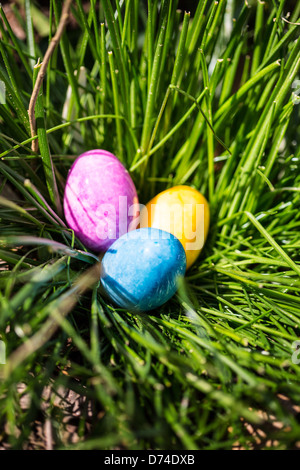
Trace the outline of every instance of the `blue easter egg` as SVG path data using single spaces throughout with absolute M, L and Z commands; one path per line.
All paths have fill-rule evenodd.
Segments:
M 162 305 L 174 295 L 178 286 L 178 278 L 184 276 L 186 268 L 186 257 L 184 249 L 179 240 L 172 234 L 156 228 L 141 228 L 125 234 L 115 241 L 106 252 L 102 260 L 101 284 L 104 291 L 117 306 L 133 311 L 146 311 L 154 309 Z

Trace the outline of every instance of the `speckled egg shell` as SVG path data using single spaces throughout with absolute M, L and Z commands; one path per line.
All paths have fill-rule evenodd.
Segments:
M 132 311 L 147 311 L 157 308 L 169 300 L 175 293 L 178 287 L 178 279 L 184 275 L 186 267 L 186 256 L 182 245 L 174 235 L 157 229 L 145 228 L 132 231 L 119 238 L 106 252 L 102 260 L 101 286 L 106 295 L 119 307 Z
M 130 211 L 130 207 L 138 208 L 138 198 L 134 184 L 128 172 L 115 155 L 107 151 L 98 149 L 85 152 L 77 158 L 70 169 L 66 183 L 64 197 L 64 209 L 65 217 L 68 227 L 74 230 L 75 234 L 87 248 L 96 252 L 104 251 L 117 239 L 129 230 L 130 226 L 137 214 L 136 209 Z
M 209 210 L 209 205 L 206 199 L 200 192 L 195 189 L 185 185 L 177 185 L 158 194 L 151 200 L 141 212 L 140 219 L 140 227 L 153 227 L 168 231 L 175 235 L 181 242 L 185 250 L 187 259 L 187 269 L 196 261 L 202 249 L 207 237 L 209 226 L 210 213 Z

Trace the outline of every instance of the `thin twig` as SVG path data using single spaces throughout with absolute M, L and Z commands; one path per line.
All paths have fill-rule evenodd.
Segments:
M 57 30 L 51 41 L 45 54 L 44 59 L 42 63 L 34 86 L 29 105 L 28 111 L 31 133 L 31 137 L 36 137 L 36 131 L 35 107 L 39 92 L 43 82 L 46 72 L 47 66 L 56 46 L 59 42 L 64 30 L 67 21 L 69 16 L 69 12 L 72 0 L 66 0 L 64 4 L 60 20 L 58 26 Z M 32 141 L 31 147 L 34 152 L 37 152 L 38 148 L 38 140 L 36 139 Z
M 281 19 L 287 23 L 293 25 L 295 25 L 300 26 L 300 23 L 298 22 L 294 22 L 296 23 L 288 21 L 286 18 L 282 17 Z
M 53 450 L 53 441 L 52 424 L 50 418 L 47 418 L 45 422 L 44 428 L 45 442 L 45 446 L 46 450 Z

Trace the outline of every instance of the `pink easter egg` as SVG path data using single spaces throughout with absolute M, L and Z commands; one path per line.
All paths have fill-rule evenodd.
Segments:
M 81 154 L 74 162 L 69 172 L 66 183 L 64 197 L 64 209 L 65 217 L 68 227 L 74 230 L 75 234 L 87 248 L 96 252 L 105 251 L 118 238 L 132 229 L 136 228 L 139 207 L 137 193 L 133 182 L 128 172 L 118 159 L 111 153 L 104 150 L 96 149 Z

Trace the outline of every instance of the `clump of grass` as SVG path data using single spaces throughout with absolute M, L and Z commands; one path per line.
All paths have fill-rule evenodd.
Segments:
M 37 421 L 48 432 L 38 446 L 90 449 L 230 449 L 234 446 L 289 449 L 299 445 L 300 427 L 292 405 L 298 403 L 300 370 L 295 349 L 300 321 L 299 204 L 299 112 L 297 86 L 300 62 L 299 33 L 300 5 L 289 11 L 285 0 L 267 2 L 199 1 L 194 15 L 177 10 L 177 0 L 112 2 L 91 0 L 87 11 L 80 0 L 76 0 L 71 9 L 78 26 L 75 34 L 67 28 L 51 58 L 36 111 L 39 151 L 31 151 L 32 140 L 27 110 L 36 74 L 35 65 L 46 51 L 33 35 L 34 23 L 29 1 L 25 2 L 27 39 L 18 41 L 1 7 L 0 78 L 6 85 L 6 104 L 0 105 L 1 188 L 0 203 L 0 258 L 4 263 L 0 275 L 0 338 L 6 344 L 7 364 L 0 369 L 0 447 L 29 448 Z M 108 304 L 98 291 L 97 256 L 87 251 L 65 224 L 59 208 L 68 169 L 76 156 L 91 148 L 104 148 L 116 154 L 131 172 L 143 204 L 159 191 L 180 183 L 194 186 L 207 196 L 211 206 L 212 220 L 208 240 L 199 260 L 188 273 L 178 295 L 157 311 L 138 316 Z M 65 431 L 66 392 L 76 394 L 81 405 L 73 438 Z M 58 26 L 62 2 L 51 0 L 49 14 L 49 42 Z M 271 425 L 272 418 L 281 422 L 282 431 Z M 49 165 L 53 167 L 53 185 L 49 184 Z M 15 198 L 6 196 L 9 187 Z

